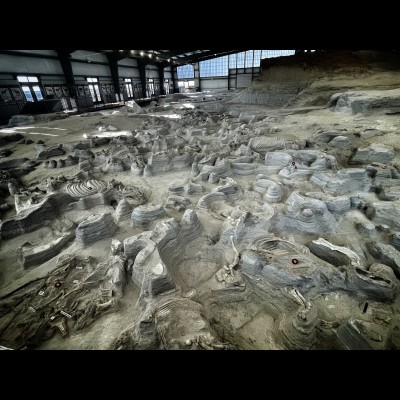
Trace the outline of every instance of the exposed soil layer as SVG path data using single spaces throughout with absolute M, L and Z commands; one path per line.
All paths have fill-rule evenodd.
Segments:
M 235 98 L 232 92 L 215 93 L 202 102 L 203 94 L 195 94 L 142 110 L 124 108 L 54 120 L 47 120 L 1 129 L 0 190 L 0 346 L 13 349 L 31 348 L 40 349 L 399 349 L 400 211 L 400 115 L 395 110 L 398 93 L 395 82 L 397 59 L 366 53 L 302 54 L 291 59 L 263 62 L 263 79 Z M 269 105 L 236 103 L 263 86 L 272 100 Z M 288 104 L 289 93 L 278 92 L 283 86 L 303 88 Z M 379 76 L 388 78 L 372 89 L 368 85 Z M 343 78 L 351 91 L 343 91 Z M 267 84 L 272 76 L 281 81 Z

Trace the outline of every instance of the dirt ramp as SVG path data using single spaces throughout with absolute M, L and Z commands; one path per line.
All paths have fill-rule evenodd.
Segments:
M 380 51 L 316 51 L 312 53 L 303 53 L 288 57 L 282 57 L 262 60 L 260 77 L 253 82 L 251 86 L 243 91 L 231 101 L 235 103 L 261 104 L 279 107 L 286 105 L 291 107 L 314 106 L 325 106 L 333 94 L 351 90 L 383 90 L 400 88 L 400 55 L 396 53 Z

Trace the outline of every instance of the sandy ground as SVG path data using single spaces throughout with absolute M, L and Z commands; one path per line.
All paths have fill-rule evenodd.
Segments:
M 393 146 L 397 154 L 400 150 L 400 115 L 376 115 L 366 116 L 335 113 L 326 109 L 314 109 L 307 113 L 292 113 L 289 109 L 275 110 L 268 107 L 230 104 L 230 108 L 271 118 L 270 127 L 275 125 L 280 129 L 275 135 L 289 139 L 297 138 L 306 139 L 321 131 L 355 131 L 360 132 L 366 129 L 380 129 L 384 135 L 363 141 L 365 146 L 378 140 L 382 144 Z M 95 125 L 99 123 L 115 125 L 120 130 L 134 131 L 140 127 L 144 117 L 129 117 L 109 111 L 107 115 L 95 115 L 87 117 L 71 116 L 67 119 L 40 123 L 14 128 L 0 129 L 0 136 L 14 132 L 18 132 L 35 141 L 42 140 L 48 145 L 72 142 L 83 139 L 84 134 L 94 135 L 99 133 Z M 42 349 L 111 349 L 117 335 L 137 318 L 138 310 L 135 304 L 138 296 L 137 289 L 130 282 L 122 299 L 119 312 L 104 315 L 87 328 L 71 334 L 65 340 L 58 334 L 41 346 Z M 40 266 L 31 268 L 28 272 L 22 267 L 21 246 L 25 243 L 42 244 L 52 240 L 52 230 L 47 226 L 33 232 L 8 240 L 2 240 L 0 247 L 0 294 L 9 291 L 14 287 L 37 276 L 42 276 L 55 265 L 54 259 Z M 126 184 L 137 186 L 151 193 L 149 202 L 156 204 L 162 203 L 166 198 L 169 186 L 173 183 L 182 183 L 189 175 L 190 167 L 183 170 L 163 173 L 149 178 L 135 176 L 128 171 L 119 173 L 104 175 L 104 180 L 116 179 Z M 262 313 L 259 307 L 251 311 L 252 317 L 247 324 L 243 316 L 239 318 L 238 327 L 248 339 L 248 348 L 277 348 L 274 338 L 262 327 L 274 325 L 273 317 Z M 97 242 L 88 248 L 83 250 L 75 245 L 66 248 L 62 253 L 86 255 L 90 255 L 100 262 L 109 256 L 111 237 Z M 35 170 L 20 179 L 26 185 L 32 185 L 46 178 L 61 175 L 68 176 L 76 172 L 76 166 L 59 169 L 46 169 L 40 164 Z M 1 149 L 10 148 L 14 152 L 8 159 L 25 157 L 36 159 L 34 144 L 23 144 L 11 143 Z M 97 206 L 89 210 L 80 212 L 68 212 L 63 215 L 77 224 L 90 214 L 115 211 L 112 206 Z M 141 232 L 141 229 L 132 226 L 128 221 L 121 223 L 114 237 L 121 240 Z M 255 177 L 234 176 L 238 183 L 245 188 Z M 209 226 L 210 232 L 219 230 L 220 222 L 216 221 Z M 197 199 L 202 195 L 192 196 L 192 204 L 187 207 L 194 209 Z M 238 309 L 232 315 L 231 323 L 235 324 L 235 314 L 244 312 Z M 2 218 L 14 215 L 15 210 L 10 210 Z M 208 192 L 214 185 L 203 182 Z M 348 237 L 335 239 L 348 244 Z M 57 156 L 52 159 L 66 158 L 64 156 Z M 214 266 L 210 265 L 210 270 L 214 272 Z M 205 218 L 199 213 L 199 219 Z

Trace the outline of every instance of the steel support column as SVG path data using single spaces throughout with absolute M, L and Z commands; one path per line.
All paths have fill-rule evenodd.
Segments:
M 145 68 L 147 63 L 141 59 L 137 59 L 138 66 L 140 77 L 141 84 L 142 88 L 142 97 L 145 98 L 147 97 L 146 88 L 147 83 L 146 80 L 146 68 Z
M 118 62 L 116 58 L 111 54 L 107 54 L 107 57 L 109 62 L 109 66 L 113 83 L 114 87 L 114 93 L 117 94 L 122 99 L 121 95 L 119 79 L 118 66 Z
M 177 67 L 171 64 L 171 73 L 173 85 L 173 93 L 178 93 L 179 91 L 179 89 L 176 84 L 177 78 Z
M 70 97 L 75 97 L 76 95 L 76 86 L 74 78 L 70 56 L 70 53 L 59 50 L 57 50 L 58 58 L 60 62 L 63 71 Z
M 194 68 L 194 79 L 195 83 L 196 91 L 201 92 L 201 85 L 200 70 L 200 66 L 199 62 L 197 62 L 193 64 Z
M 157 65 L 158 69 L 159 82 L 160 88 L 160 93 L 161 95 L 165 95 L 164 80 L 164 65 L 159 65 L 161 64 Z

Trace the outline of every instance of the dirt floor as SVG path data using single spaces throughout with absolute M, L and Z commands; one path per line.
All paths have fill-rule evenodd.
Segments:
M 232 110 L 243 115 L 256 115 L 265 121 L 274 136 L 290 141 L 311 138 L 321 132 L 332 131 L 346 134 L 372 129 L 382 131 L 382 135 L 363 140 L 358 139 L 351 145 L 355 147 L 367 147 L 371 142 L 394 147 L 396 158 L 400 153 L 400 114 L 350 115 L 319 107 L 299 109 L 276 109 L 266 106 L 229 103 L 224 101 L 222 106 L 225 114 Z M 276 333 L 281 320 L 280 314 L 262 301 L 255 298 L 245 306 L 242 302 L 214 304 L 209 311 L 218 321 L 212 328 L 228 341 L 235 342 L 238 348 L 279 349 L 287 348 Z M 121 332 L 139 320 L 142 310 L 138 303 L 140 289 L 129 279 L 117 308 L 102 314 L 89 325 L 79 330 L 71 330 L 66 338 L 57 333 L 36 347 L 40 349 L 113 349 Z M 99 123 L 115 126 L 118 130 L 106 134 L 120 136 L 122 131 L 140 131 L 148 114 L 130 116 L 116 109 L 85 116 L 74 115 L 64 119 L 11 128 L 0 129 L 0 137 L 15 133 L 22 133 L 26 139 L 42 140 L 47 146 L 70 143 L 103 134 L 96 128 Z M 31 232 L 0 242 L 0 297 L 6 296 L 22 286 L 49 273 L 56 265 L 54 258 L 40 265 L 25 269 L 22 263 L 22 246 L 28 242 L 32 245 L 41 245 L 52 241 L 55 227 L 49 224 Z M 182 287 L 182 294 L 197 288 L 202 302 L 211 294 L 210 283 L 222 264 L 204 256 L 206 245 L 202 241 L 198 249 L 192 248 L 187 259 L 180 260 L 175 267 Z M 113 179 L 140 189 L 148 195 L 147 204 L 163 204 L 170 193 L 168 189 L 173 184 L 183 184 L 190 174 L 191 166 L 178 170 L 160 173 L 151 177 L 138 176 L 128 171 L 104 174 L 103 179 L 107 181 Z M 124 240 L 134 235 L 154 229 L 157 221 L 152 222 L 144 229 L 131 223 L 129 219 L 120 222 L 114 235 L 96 242 L 88 247 L 83 248 L 75 242 L 62 250 L 57 256 L 66 255 L 84 257 L 91 256 L 98 264 L 110 256 L 111 239 Z M 217 185 L 203 180 L 204 193 L 192 194 L 187 209 L 197 210 L 199 220 L 206 229 L 206 236 L 218 239 L 225 219 L 215 219 L 206 212 L 196 208 L 197 201 Z M 38 184 L 47 178 L 61 176 L 73 176 L 78 170 L 77 165 L 60 169 L 45 169 L 42 163 L 31 172 L 20 177 L 20 182 L 26 187 Z M 346 245 L 356 249 L 359 244 L 352 221 L 343 219 L 341 232 L 323 236 L 337 245 Z M 73 222 L 76 226 L 88 216 L 94 214 L 114 213 L 115 205 L 98 205 L 90 209 L 78 211 L 74 209 L 64 212 L 62 217 Z M 339 298 L 332 292 L 323 301 L 321 296 L 316 302 L 332 304 L 336 311 L 335 318 L 351 315 L 348 306 L 358 307 L 359 301 Z M 9 143 L 1 148 L 13 150 L 13 154 L 3 160 L 8 160 L 26 157 L 35 161 L 36 155 L 34 144 Z M 186 118 L 184 110 L 177 109 L 166 112 L 152 112 L 161 127 L 169 122 Z M 348 167 L 346 160 L 352 149 L 341 150 L 322 143 L 319 150 L 325 151 L 341 160 L 342 167 Z M 243 190 L 250 190 L 256 178 L 254 175 L 232 177 Z M 305 244 L 321 235 L 295 235 L 297 244 Z M 174 217 L 180 223 L 183 214 L 167 209 L 167 217 Z M 15 208 L 3 213 L 2 220 L 15 216 Z M 242 198 L 231 205 L 249 205 L 249 200 Z M 194 110 L 203 108 L 201 103 L 191 103 L 189 98 L 186 103 L 194 104 Z M 214 137 L 202 137 L 204 143 L 213 143 Z M 292 232 L 284 231 L 281 236 L 290 239 Z M 105 145 L 92 150 L 99 153 L 109 145 Z M 213 104 L 206 103 L 203 107 L 212 111 Z M 282 206 L 274 203 L 273 208 L 277 213 Z M 196 257 L 201 268 L 194 268 Z M 329 321 L 330 317 L 327 312 L 322 318 Z M 58 160 L 66 155 L 48 158 Z M 325 304 L 324 310 L 331 310 L 330 306 Z M 0 346 L 9 344 L 0 340 Z M 224 324 L 230 328 L 224 332 Z M 246 291 L 252 292 L 247 285 Z

